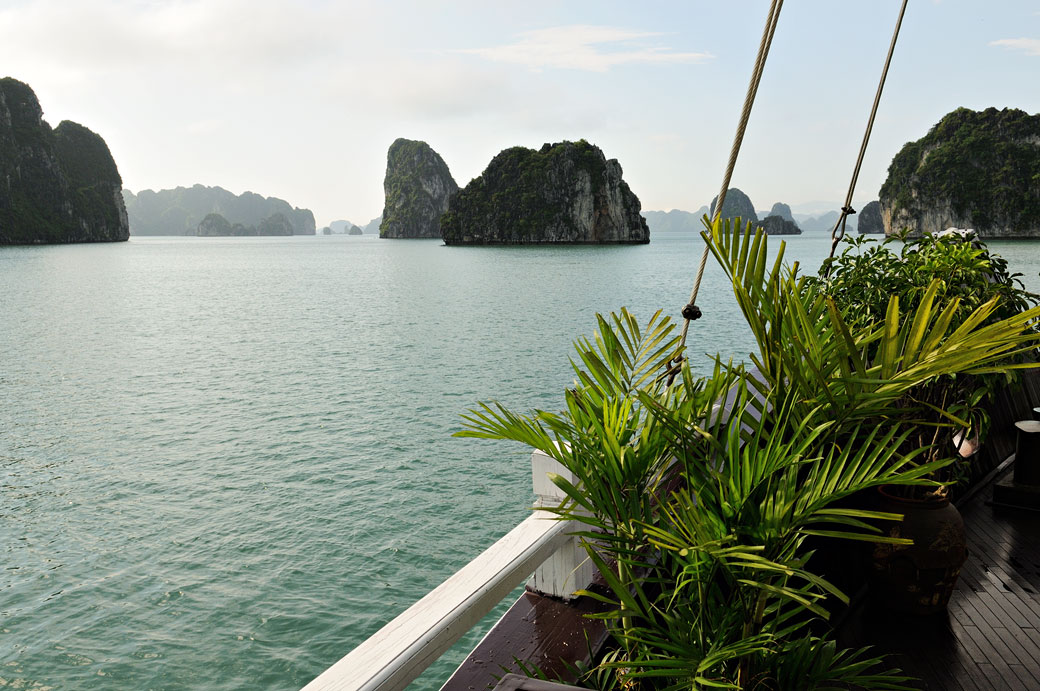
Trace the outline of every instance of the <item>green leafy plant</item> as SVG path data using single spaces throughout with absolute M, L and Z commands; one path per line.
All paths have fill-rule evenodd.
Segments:
M 913 308 L 901 311 L 898 297 L 888 302 L 883 320 L 862 324 L 846 320 L 833 297 L 783 263 L 783 243 L 776 259 L 769 260 L 765 234 L 727 222 L 708 225 L 704 240 L 732 284 L 737 303 L 758 344 L 749 368 L 715 360 L 712 375 L 694 378 L 686 362 L 674 382 L 660 376 L 677 344 L 670 321 L 656 313 L 644 329 L 627 310 L 600 320 L 596 336 L 576 342 L 575 383 L 565 394 L 565 411 L 519 415 L 498 404 L 481 404 L 467 415 L 461 436 L 519 440 L 558 460 L 576 479 L 552 478 L 568 497 L 554 512 L 582 526 L 588 552 L 609 590 L 584 593 L 611 605 L 604 615 L 618 644 L 586 679 L 604 689 L 610 682 L 624 689 L 749 689 L 904 688 L 905 678 L 863 650 L 842 651 L 826 638 L 827 598 L 847 599 L 844 593 L 810 568 L 810 537 L 908 544 L 907 540 L 884 537 L 877 525 L 901 516 L 850 508 L 842 502 L 857 492 L 884 484 L 912 487 L 935 486 L 933 476 L 951 460 L 929 457 L 924 449 L 904 450 L 912 428 L 900 403 L 913 388 L 944 374 L 974 375 L 990 371 L 1010 357 L 1036 346 L 1037 334 L 1028 327 L 1040 314 L 1036 309 L 993 321 L 994 301 L 985 303 L 957 322 L 958 300 L 937 309 L 938 284 L 930 284 Z
M 950 324 L 964 323 L 983 306 L 992 303 L 981 323 L 991 325 L 1023 313 L 1038 302 L 1039 296 L 1025 290 L 1017 275 L 1008 272 L 1006 261 L 991 253 L 977 238 L 954 233 L 911 238 L 904 236 L 877 241 L 863 237 L 846 239 L 846 246 L 840 255 L 822 267 L 819 278 L 808 279 L 811 286 L 832 298 L 846 322 L 863 326 L 878 325 L 888 318 L 892 296 L 897 297 L 903 321 L 929 297 L 936 313 L 951 309 Z M 917 422 L 915 432 L 906 443 L 929 448 L 934 457 L 954 447 L 952 439 L 971 440 L 971 451 L 984 439 L 989 423 L 987 404 L 996 390 L 1015 381 L 1014 368 L 998 372 L 972 375 L 945 373 L 925 381 L 907 393 L 896 409 Z M 970 461 L 962 459 L 946 468 L 940 479 L 948 485 L 971 475 Z M 1031 354 L 1021 352 L 1007 356 L 1009 365 Z M 868 359 L 877 358 L 877 345 L 866 353 Z M 968 443 L 964 443 L 964 456 L 968 455 Z

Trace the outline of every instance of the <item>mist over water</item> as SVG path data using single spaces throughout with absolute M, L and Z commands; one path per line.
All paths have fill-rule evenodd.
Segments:
M 659 234 L 649 246 L 449 248 L 436 241 L 381 241 L 371 236 L 263 238 L 133 238 L 127 244 L 0 248 L 0 546 L 0 679 L 15 688 L 288 688 L 301 687 L 524 518 L 531 499 L 528 453 L 518 446 L 452 438 L 466 409 L 481 400 L 498 400 L 515 410 L 562 408 L 562 391 L 573 379 L 569 363 L 574 338 L 594 332 L 596 315 L 628 306 L 643 323 L 658 308 L 676 316 L 688 297 L 702 245 L 697 237 Z M 703 372 L 711 365 L 699 352 L 743 358 L 752 346 L 722 274 L 710 263 L 698 301 L 706 316 L 691 327 L 689 350 Z M 1037 290 L 1040 252 L 1025 241 L 990 243 Z M 788 256 L 814 271 L 830 246 L 826 235 L 788 237 Z M 415 685 L 436 688 L 483 632 L 475 630 Z

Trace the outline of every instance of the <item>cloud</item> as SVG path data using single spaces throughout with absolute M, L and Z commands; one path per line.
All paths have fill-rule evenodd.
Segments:
M 273 0 L 183 0 L 172 3 L 142 3 L 123 0 L 95 0 L 89 4 L 64 0 L 39 0 L 0 9 L 0 59 L 31 55 L 34 61 L 67 73 L 145 71 L 159 69 L 216 71 L 229 69 L 260 74 L 274 70 L 282 71 L 317 61 L 336 39 L 339 16 L 332 10 L 308 6 L 298 7 Z
M 1040 39 L 1028 38 L 1016 38 L 1012 39 L 1002 39 L 990 42 L 989 45 L 994 46 L 1002 46 L 1012 50 L 1019 51 L 1031 56 L 1040 56 Z
M 535 71 L 549 68 L 604 72 L 615 66 L 626 64 L 696 63 L 711 59 L 712 54 L 696 52 L 673 52 L 669 47 L 646 44 L 644 40 L 663 35 L 659 33 L 635 31 L 605 26 L 573 25 L 541 29 L 522 33 L 518 42 L 494 47 L 463 50 L 459 52 L 481 56 L 489 60 L 527 66 Z

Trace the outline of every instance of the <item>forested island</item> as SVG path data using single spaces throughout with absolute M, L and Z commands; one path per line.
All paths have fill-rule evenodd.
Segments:
M 600 149 L 584 140 L 543 145 L 540 150 L 512 147 L 499 153 L 481 174 L 451 198 L 446 213 L 439 219 L 444 244 L 454 245 L 567 243 L 572 244 L 643 244 L 649 242 L 649 228 L 640 213 L 640 202 L 622 178 L 622 168 L 616 159 L 608 160 Z
M 120 192 L 123 182 L 105 140 L 82 125 L 66 120 L 53 129 L 42 117 L 42 108 L 33 90 L 26 83 L 7 77 L 0 80 L 0 244 L 37 244 L 126 241 L 130 235 L 127 215 Z
M 912 235 L 938 232 L 950 227 L 974 228 L 981 238 L 1021 237 L 1040 237 L 1040 115 L 1030 115 L 1020 110 L 989 108 L 981 112 L 960 108 L 943 117 L 923 138 L 906 144 L 893 159 L 880 194 L 881 214 L 886 235 L 909 229 Z
M 441 238 L 440 221 L 441 215 L 447 210 L 450 197 L 459 189 L 442 157 L 425 142 L 399 138 L 393 142 L 388 151 L 386 172 L 384 178 L 384 208 L 379 225 L 379 237 L 384 238 Z

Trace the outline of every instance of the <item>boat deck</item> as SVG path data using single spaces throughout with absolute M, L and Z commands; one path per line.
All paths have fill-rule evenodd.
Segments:
M 873 645 L 876 652 L 890 654 L 893 665 L 920 679 L 919 688 L 929 691 L 986 690 L 1040 690 L 1040 512 L 992 506 L 992 481 L 959 505 L 966 524 L 969 554 L 946 613 L 927 618 L 898 618 L 880 613 L 865 602 L 845 621 L 842 638 L 846 644 Z

